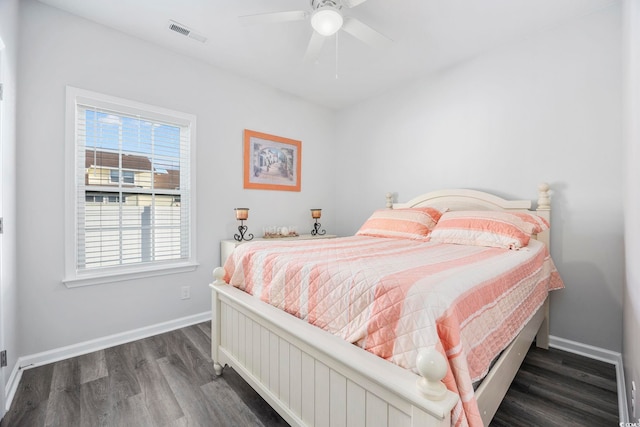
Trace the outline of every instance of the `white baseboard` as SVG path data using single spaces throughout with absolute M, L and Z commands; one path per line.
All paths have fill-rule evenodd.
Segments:
M 549 336 L 549 346 L 553 348 L 565 351 L 612 364 L 614 365 L 616 370 L 617 388 L 619 415 L 619 421 L 622 423 L 628 423 L 628 409 L 626 395 L 626 389 L 624 371 L 622 357 L 621 353 L 612 351 L 589 345 L 553 336 Z
M 24 370 L 78 356 L 133 341 L 203 322 L 211 319 L 211 312 L 209 311 L 181 318 L 100 338 L 31 355 L 19 357 L 16 363 L 5 388 L 6 404 L 6 411 L 9 409 Z
M 19 367 L 19 359 L 15 364 L 13 368 L 8 381 L 5 387 L 5 406 L 4 411 L 8 412 L 22 375 L 22 371 Z

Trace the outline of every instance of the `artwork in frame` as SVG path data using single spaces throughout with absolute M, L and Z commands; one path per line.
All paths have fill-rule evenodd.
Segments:
M 301 191 L 301 141 L 267 134 L 245 129 L 244 134 L 244 188 L 251 189 L 281 190 L 288 191 Z

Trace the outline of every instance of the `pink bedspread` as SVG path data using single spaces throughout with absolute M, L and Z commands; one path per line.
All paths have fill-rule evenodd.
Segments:
M 482 425 L 472 384 L 486 375 L 491 362 L 515 337 L 544 301 L 549 290 L 562 288 L 563 284 L 544 245 L 533 240 L 527 248 L 517 251 L 477 246 L 441 244 L 409 240 L 355 236 L 335 239 L 287 241 L 257 241 L 238 246 L 225 264 L 227 282 L 273 305 L 332 333 L 398 365 L 415 371 L 415 359 L 420 349 L 435 346 L 447 356 L 450 368 L 444 383 L 460 396 L 460 401 L 451 417 L 455 425 Z

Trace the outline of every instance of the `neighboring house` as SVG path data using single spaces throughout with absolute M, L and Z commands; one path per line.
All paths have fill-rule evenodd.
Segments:
M 88 269 L 178 258 L 182 257 L 181 230 L 180 195 L 174 194 L 180 185 L 180 171 L 154 168 L 153 163 L 147 156 L 121 153 L 115 151 L 101 150 L 87 148 L 85 152 L 85 199 L 82 237 L 79 241 L 79 266 L 84 269 Z
M 152 198 L 143 191 L 138 190 L 152 190 L 156 193 L 155 204 L 165 206 L 179 206 L 180 200 L 180 195 L 161 195 L 163 190 L 174 190 L 180 188 L 180 170 L 153 168 L 152 163 L 147 156 L 128 154 L 121 155 L 117 152 L 87 149 L 85 153 L 85 173 L 86 203 L 120 203 L 122 197 L 123 204 L 134 206 L 151 206 Z

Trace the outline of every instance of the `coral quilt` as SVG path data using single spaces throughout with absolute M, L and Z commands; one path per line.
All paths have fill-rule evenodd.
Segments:
M 266 302 L 407 369 L 415 370 L 415 360 L 420 349 L 435 346 L 447 357 L 450 367 L 444 384 L 461 397 L 452 415 L 454 425 L 482 425 L 472 384 L 486 375 L 492 361 L 515 337 L 544 302 L 550 290 L 562 288 L 563 284 L 544 244 L 533 240 L 525 248 L 515 250 L 478 246 L 446 244 L 403 239 L 355 236 L 333 239 L 285 241 L 256 241 L 237 246 L 225 265 L 227 282 Z

